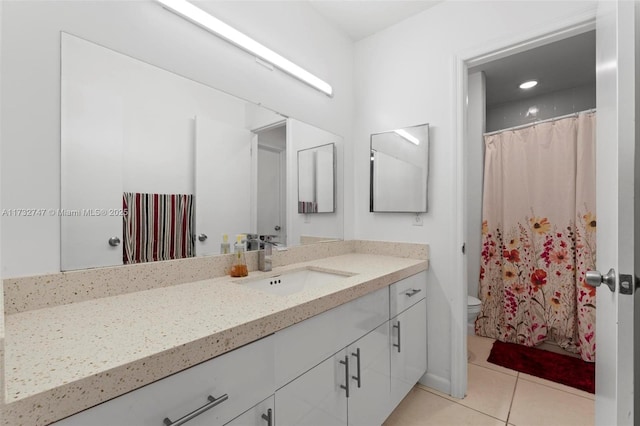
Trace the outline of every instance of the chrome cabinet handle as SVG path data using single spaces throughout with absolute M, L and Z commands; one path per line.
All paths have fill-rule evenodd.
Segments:
M 119 245 L 121 241 L 119 237 L 111 237 L 108 241 L 109 245 L 113 247 L 115 247 Z
M 267 426 L 273 426 L 272 422 L 273 420 L 272 414 L 272 410 L 270 407 L 267 411 L 267 414 L 262 414 L 261 418 L 267 422 Z
M 352 356 L 356 357 L 357 361 L 357 376 L 352 376 L 352 380 L 353 379 L 357 381 L 357 387 L 361 389 L 361 373 L 360 352 L 360 348 L 357 348 L 355 353 L 352 353 Z
M 405 295 L 409 297 L 411 297 L 422 291 L 422 289 L 413 289 L 409 292 L 406 292 Z
M 396 325 L 393 325 L 393 328 L 397 328 L 398 332 L 398 342 L 397 344 L 393 344 L 394 347 L 397 347 L 397 350 L 399 354 L 401 351 L 401 328 L 400 321 L 398 321 Z
M 350 378 L 349 371 L 349 367 L 348 356 L 345 356 L 344 360 L 341 360 L 340 363 L 341 364 L 345 365 L 345 373 L 346 385 L 340 385 L 340 388 L 344 389 L 346 392 L 346 396 L 348 399 L 350 395 L 349 384 Z
M 228 394 L 224 394 L 218 398 L 214 398 L 213 396 L 209 395 L 207 398 L 209 402 L 197 409 L 187 414 L 179 419 L 175 421 L 171 421 L 168 417 L 163 420 L 163 424 L 166 426 L 178 426 L 182 425 L 203 413 L 208 410 L 220 404 L 228 399 Z

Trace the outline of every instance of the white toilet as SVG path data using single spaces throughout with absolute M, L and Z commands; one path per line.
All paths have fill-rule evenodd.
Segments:
M 467 312 L 468 320 L 468 335 L 475 335 L 475 321 L 481 309 L 481 301 L 477 298 L 473 296 L 468 296 Z

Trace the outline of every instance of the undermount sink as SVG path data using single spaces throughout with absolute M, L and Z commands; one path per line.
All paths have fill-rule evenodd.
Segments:
M 277 274 L 273 274 L 265 278 L 236 281 L 236 283 L 274 295 L 285 296 L 297 293 L 309 288 L 327 284 L 355 275 L 347 272 L 322 270 L 310 267 L 306 268 L 293 270 Z

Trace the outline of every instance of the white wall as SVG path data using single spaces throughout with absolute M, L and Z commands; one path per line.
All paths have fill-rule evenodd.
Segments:
M 428 274 L 428 331 L 429 335 L 428 372 L 422 382 L 446 392 L 450 392 L 452 372 L 451 332 L 464 327 L 461 310 L 452 315 L 452 306 L 464 283 L 451 281 L 459 273 L 454 269 L 461 252 L 456 242 L 456 178 L 456 81 L 455 56 L 493 44 L 504 38 L 526 37 L 555 21 L 562 23 L 583 12 L 594 10 L 594 2 L 457 2 L 445 2 L 357 43 L 355 54 L 355 83 L 356 105 L 353 164 L 355 176 L 353 197 L 355 201 L 354 234 L 356 238 L 396 240 L 430 244 L 430 268 Z M 424 227 L 412 226 L 414 215 L 368 213 L 369 177 L 369 134 L 426 122 L 430 123 L 429 213 L 424 214 Z
M 277 70 L 272 71 L 256 63 L 253 57 L 169 12 L 153 1 L 31 1 L 27 2 L 4 2 L 1 25 L 2 57 L 0 73 L 2 77 L 1 122 L 1 201 L 3 208 L 60 208 L 60 31 L 64 31 L 209 85 L 344 136 L 347 141 L 351 140 L 353 103 L 352 42 L 327 24 L 310 6 L 302 2 L 210 2 L 202 4 L 220 17 L 334 85 L 335 94 L 331 99 Z M 60 221 L 58 217 L 3 217 L 2 277 L 9 277 L 56 272 L 60 270 Z
M 593 84 L 574 87 L 529 98 L 525 100 L 502 103 L 488 107 L 486 113 L 486 131 L 489 132 L 529 123 L 538 120 L 542 120 L 591 109 L 596 107 L 596 92 L 595 81 Z M 527 117 L 528 108 L 536 106 L 538 110 L 536 117 Z

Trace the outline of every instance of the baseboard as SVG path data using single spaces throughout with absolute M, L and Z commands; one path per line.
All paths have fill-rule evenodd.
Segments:
M 451 394 L 451 384 L 450 380 L 444 378 L 430 373 L 426 373 L 418 382 L 423 385 L 449 395 Z

